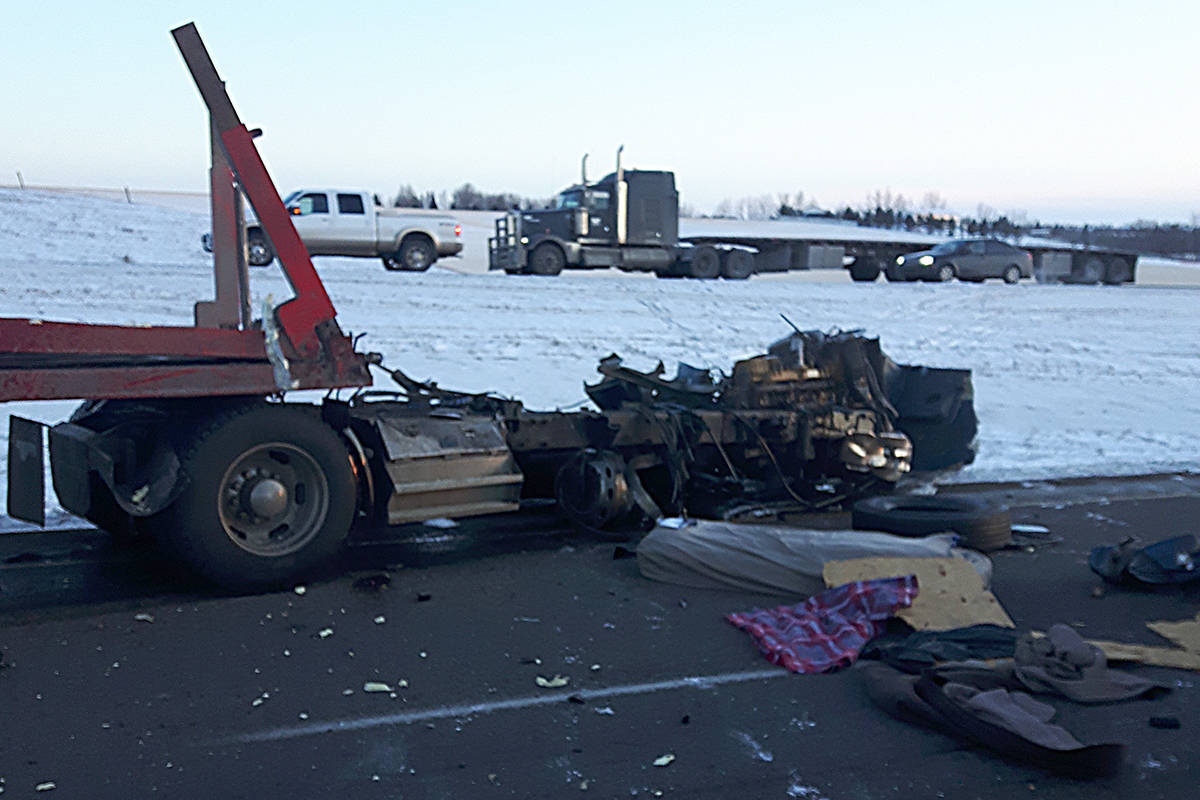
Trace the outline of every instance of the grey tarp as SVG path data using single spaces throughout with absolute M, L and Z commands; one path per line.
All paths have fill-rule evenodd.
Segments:
M 953 534 L 939 534 L 916 539 L 882 533 L 845 530 L 828 531 L 792 528 L 783 526 L 696 520 L 681 528 L 658 526 L 643 538 L 637 549 L 638 567 L 646 578 L 695 588 L 740 590 L 771 594 L 811 596 L 824 590 L 822 571 L 825 562 L 870 557 L 945 557 L 957 555 L 967 558 L 981 573 L 985 586 L 990 583 L 991 565 L 985 556 L 967 553 L 954 546 L 956 538 Z

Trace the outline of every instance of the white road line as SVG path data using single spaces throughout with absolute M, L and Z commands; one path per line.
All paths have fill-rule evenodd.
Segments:
M 275 728 L 235 736 L 223 741 L 245 743 L 287 740 L 315 735 L 463 717 L 478 714 L 527 708 L 561 703 L 571 696 L 577 696 L 586 701 L 688 688 L 707 689 L 721 685 L 784 677 L 792 674 L 786 668 L 776 668 L 701 676 L 690 676 L 660 681 L 602 688 L 534 695 L 494 701 L 444 706 L 429 709 Z

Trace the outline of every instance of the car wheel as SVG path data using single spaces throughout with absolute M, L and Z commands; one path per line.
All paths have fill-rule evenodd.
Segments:
M 405 271 L 421 272 L 428 270 L 436 260 L 436 252 L 431 241 L 423 236 L 409 236 L 403 240 L 398 256 L 402 267 Z
M 560 274 L 565 265 L 565 254 L 559 246 L 550 242 L 544 242 L 534 249 L 529 258 L 529 272 L 534 275 L 553 276 Z
M 357 505 L 356 483 L 349 455 L 339 436 L 310 408 L 264 404 L 222 413 L 195 434 L 180 461 L 186 488 L 170 507 L 151 518 L 155 534 L 193 570 L 227 587 L 262 588 L 295 580 L 335 557 L 345 542 Z
M 954 279 L 956 272 L 955 268 L 949 264 L 943 264 L 938 268 L 937 275 L 937 280 L 940 282 L 947 282 Z
M 1021 277 L 1021 275 L 1019 267 L 1015 265 L 1009 265 L 1004 271 L 1002 276 L 1003 280 L 1006 284 L 1017 284 Z
M 852 511 L 852 527 L 857 530 L 873 530 L 907 536 L 923 536 L 949 531 L 959 534 L 963 544 L 976 550 L 987 551 L 1000 549 L 1011 541 L 1011 517 L 1008 511 L 977 498 L 962 496 L 936 496 L 875 496 L 856 501 Z
M 247 240 L 247 261 L 250 266 L 268 266 L 274 259 L 274 253 L 264 237 L 260 234 L 250 234 Z

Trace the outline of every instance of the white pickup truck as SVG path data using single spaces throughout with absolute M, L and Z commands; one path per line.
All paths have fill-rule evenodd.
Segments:
M 425 271 L 440 257 L 456 255 L 462 251 L 461 226 L 449 215 L 417 209 L 388 208 L 376 205 L 370 192 L 303 188 L 290 193 L 283 201 L 292 216 L 293 224 L 310 255 L 329 255 L 359 257 L 380 257 L 388 270 Z M 247 226 L 248 262 L 254 266 L 268 265 L 275 258 L 275 252 L 261 227 L 252 224 Z

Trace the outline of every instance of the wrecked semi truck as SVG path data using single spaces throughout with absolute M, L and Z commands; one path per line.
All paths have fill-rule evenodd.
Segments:
M 53 488 L 63 508 L 120 537 L 152 537 L 201 575 L 228 586 L 263 587 L 295 580 L 327 561 L 365 529 L 551 507 L 581 530 L 622 537 L 644 528 L 661 514 L 727 515 L 749 504 L 783 502 L 819 509 L 860 495 L 889 491 L 910 468 L 936 469 L 970 461 L 975 424 L 969 371 L 897 366 L 881 354 L 878 341 L 853 333 L 797 332 L 722 376 L 683 365 L 674 378 L 627 369 L 615 355 L 600 363 L 601 380 L 585 389 L 597 408 L 567 413 L 529 411 L 517 399 L 449 391 L 389 370 L 395 388 L 367 390 L 383 358 L 358 351 L 337 324 L 335 311 L 253 142 L 253 135 L 239 118 L 193 24 L 172 31 L 211 116 L 214 300 L 195 303 L 193 326 L 117 326 L 0 318 L 0 401 L 87 398 L 70 419 L 52 426 L 10 416 L 8 505 L 11 516 L 44 524 L 44 451 L 48 442 Z M 274 245 L 295 296 L 255 319 L 250 313 L 243 200 L 249 201 Z M 328 395 L 319 405 L 284 400 L 295 389 L 352 389 L 346 402 Z

